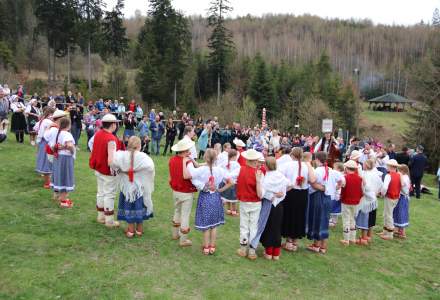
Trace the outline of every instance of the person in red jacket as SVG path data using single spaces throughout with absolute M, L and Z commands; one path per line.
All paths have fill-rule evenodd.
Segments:
M 344 164 L 346 171 L 342 185 L 341 196 L 342 210 L 343 232 L 343 238 L 340 242 L 344 245 L 348 246 L 351 243 L 356 243 L 356 222 L 355 220 L 356 208 L 360 201 L 363 195 L 362 186 L 362 178 L 359 176 L 357 164 L 354 160 L 350 160 Z
M 172 147 L 172 151 L 176 152 L 176 155 L 170 158 L 169 163 L 169 172 L 170 178 L 169 183 L 173 192 L 174 208 L 172 238 L 175 240 L 179 240 L 179 245 L 182 247 L 192 246 L 192 242 L 188 238 L 188 234 L 190 231 L 189 221 L 192 207 L 194 193 L 198 190 L 196 188 L 192 183 L 190 174 L 184 172 L 184 163 L 188 164 L 192 164 L 197 168 L 197 164 L 191 157 L 191 148 L 194 147 L 194 142 L 188 139 L 182 139 Z
M 385 177 L 383 186 L 381 192 L 381 194 L 385 197 L 384 202 L 384 223 L 383 232 L 379 235 L 382 239 L 387 240 L 393 240 L 394 225 L 393 212 L 399 200 L 401 188 L 401 177 L 397 170 L 399 165 L 396 160 L 392 159 L 387 162 L 387 167 L 388 173 Z
M 262 171 L 257 169 L 258 161 L 262 154 L 253 149 L 245 151 L 240 155 L 246 159 L 246 166 L 241 167 L 239 175 L 237 179 L 236 191 L 237 197 L 240 202 L 240 247 L 237 252 L 240 257 L 247 257 L 252 260 L 256 260 L 257 256 L 255 251 L 252 247 L 248 247 L 257 234 L 259 217 L 261 208 L 261 200 L 263 193 L 261 186 L 261 182 L 263 175 Z
M 119 222 L 114 220 L 114 203 L 116 195 L 117 183 L 117 179 L 114 173 L 110 168 L 115 152 L 121 149 L 120 143 L 117 137 L 112 133 L 116 131 L 118 121 L 114 115 L 110 114 L 106 114 L 102 119 L 102 129 L 97 132 L 94 137 L 93 147 L 89 161 L 89 165 L 91 169 L 95 170 L 95 174 L 97 178 L 97 196 L 96 205 L 98 213 L 97 220 L 100 224 L 105 224 L 108 228 L 119 227 Z

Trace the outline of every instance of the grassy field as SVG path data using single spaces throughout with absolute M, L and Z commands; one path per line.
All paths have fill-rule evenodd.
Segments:
M 11 135 L 8 141 L 0 145 L 0 275 L 0 299 L 9 299 L 293 299 L 342 299 L 440 299 L 440 264 L 439 221 L 440 203 L 435 196 L 423 196 L 422 200 L 411 202 L 411 225 L 407 233 L 409 239 L 386 242 L 376 237 L 372 246 L 364 248 L 353 246 L 344 249 L 338 242 L 342 235 L 340 225 L 331 232 L 328 255 L 318 255 L 306 252 L 302 246 L 298 253 L 290 254 L 283 253 L 280 262 L 269 262 L 261 258 L 253 262 L 235 255 L 239 238 L 239 220 L 227 217 L 227 224 L 219 229 L 218 250 L 214 256 L 205 257 L 200 252 L 201 234 L 194 230 L 190 233 L 194 243 L 193 247 L 182 249 L 170 238 L 170 224 L 173 206 L 168 185 L 167 158 L 154 158 L 157 170 L 154 198 L 155 217 L 146 223 L 144 237 L 128 240 L 123 234 L 123 229 L 109 230 L 96 223 L 95 200 L 96 189 L 94 176 L 88 167 L 88 153 L 80 150 L 75 167 L 77 190 L 70 195 L 76 206 L 70 210 L 62 210 L 53 203 L 50 191 L 41 189 L 42 181 L 34 172 L 34 149 L 27 145 L 17 145 Z M 380 209 L 377 231 L 381 228 L 382 221 Z

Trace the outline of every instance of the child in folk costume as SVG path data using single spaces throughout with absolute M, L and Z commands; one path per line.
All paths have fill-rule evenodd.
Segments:
M 361 152 L 357 150 L 353 150 L 350 155 L 350 160 L 354 161 L 356 163 L 356 167 L 358 175 L 361 176 L 363 171 L 362 165 L 360 162 L 361 156 L 362 158 L 362 154 Z
M 246 165 L 242 166 L 237 180 L 237 184 L 236 188 L 237 192 L 237 197 L 240 202 L 240 247 L 237 252 L 238 255 L 242 257 L 247 257 L 254 261 L 257 257 L 255 249 L 249 244 L 256 236 L 258 227 L 258 223 L 261 207 L 261 200 L 263 196 L 262 183 L 263 173 L 257 169 L 258 160 L 261 155 L 254 148 L 246 151 L 242 152 L 241 156 L 246 160 Z
M 226 166 L 228 162 L 228 156 L 229 152 L 231 149 L 231 144 L 229 143 L 225 143 L 223 146 L 223 150 L 218 156 L 216 161 L 216 165 L 222 167 Z M 238 159 L 238 154 L 236 151 L 237 154 L 236 155 Z
M 355 220 L 357 207 L 363 195 L 362 186 L 362 177 L 358 173 L 358 166 L 354 160 L 350 160 L 344 164 L 346 170 L 344 178 L 346 182 L 343 182 L 341 193 L 342 211 L 343 233 L 343 238 L 340 242 L 347 247 L 350 243 L 356 243 L 356 222 Z
M 336 180 L 334 180 L 335 172 L 327 166 L 327 153 L 320 151 L 315 154 L 315 161 L 317 168 L 315 169 L 316 183 L 312 184 L 310 191 L 310 197 L 307 212 L 306 227 L 307 237 L 309 240 L 313 240 L 313 243 L 307 247 L 308 250 L 317 253 L 326 254 L 328 248 L 329 226 L 329 222 L 331 207 L 331 195 L 335 193 L 336 189 Z
M 376 225 L 377 195 L 379 194 L 383 184 L 381 179 L 382 173 L 375 169 L 375 163 L 374 159 L 368 159 L 364 164 L 364 169 L 362 179 L 363 196 L 357 210 L 358 210 L 356 220 L 356 227 L 361 230 L 361 237 L 355 242 L 360 245 L 366 245 L 372 240 L 372 228 Z
M 262 186 L 264 195 L 258 223 L 258 229 L 256 237 L 252 241 L 251 245 L 253 249 L 256 249 L 260 240 L 265 248 L 265 258 L 269 260 L 278 260 L 281 253 L 281 229 L 283 218 L 283 200 L 284 200 L 289 182 L 282 173 L 276 170 L 277 165 L 274 157 L 268 157 L 266 160 L 267 172 L 263 180 Z
M 409 196 L 411 185 L 409 174 L 409 170 L 407 165 L 401 164 L 403 165 L 399 165 L 398 169 L 401 176 L 401 190 L 399 200 L 396 207 L 394 209 L 393 213 L 394 225 L 397 229 L 396 235 L 400 238 L 406 238 L 405 228 L 409 226 Z
M 126 236 L 131 239 L 135 234 L 140 237 L 143 233 L 143 221 L 153 217 L 153 211 L 152 194 L 154 190 L 154 185 L 155 169 L 153 161 L 147 154 L 140 152 L 141 148 L 141 141 L 139 137 L 133 136 L 128 139 L 127 151 L 117 151 L 112 162 L 112 168 L 118 171 L 120 192 L 117 219 L 128 222 L 128 227 L 126 231 Z
M 240 170 L 240 166 L 237 161 L 238 155 L 237 151 L 233 149 L 229 149 L 228 158 L 226 165 L 220 165 L 228 174 L 235 186 Z M 229 215 L 236 216 L 238 215 L 237 208 L 237 201 L 238 203 L 236 192 L 236 187 L 234 186 L 221 193 L 222 201 L 226 202 L 227 214 Z
M 116 195 L 117 185 L 117 178 L 115 172 L 109 167 L 117 150 L 123 149 L 123 145 L 114 134 L 117 131 L 119 122 L 113 114 L 106 114 L 102 119 L 102 127 L 93 137 L 89 142 L 91 151 L 91 155 L 89 161 L 89 167 L 94 170 L 97 181 L 97 193 L 96 197 L 97 219 L 97 223 L 104 224 L 108 228 L 114 228 L 119 227 L 119 222 L 114 220 L 114 203 Z M 91 141 L 94 145 L 90 145 Z
M 238 139 L 234 139 L 233 143 L 234 143 L 235 146 L 238 153 L 238 162 L 242 167 L 245 166 L 246 166 L 246 160 L 243 156 L 242 158 L 242 154 L 245 150 L 246 145 L 242 140 Z
M 195 143 L 188 138 L 184 138 L 176 144 L 172 146 L 172 150 L 177 154 L 169 159 L 169 172 L 170 178 L 169 183 L 173 193 L 174 213 L 172 221 L 173 225 L 172 236 L 173 240 L 179 240 L 179 245 L 182 247 L 192 246 L 192 242 L 188 238 L 188 234 L 191 230 L 189 225 L 193 199 L 193 194 L 197 191 L 196 187 L 192 184 L 190 175 L 184 173 L 184 167 L 191 162 L 197 167 L 197 164 L 192 156 L 191 149 L 194 147 Z M 188 161 L 186 158 L 192 159 Z
M 55 111 L 53 108 L 45 107 L 42 119 L 35 125 L 34 129 L 37 134 L 36 140 L 38 147 L 36 161 L 36 172 L 44 176 L 44 183 L 43 187 L 46 189 L 50 189 L 50 175 L 52 172 L 52 163 L 48 160 L 46 152 L 46 148 L 47 142 L 44 138 L 44 134 L 49 128 L 55 124 L 51 119 Z M 66 116 L 65 115 L 62 111 L 62 116 Z
M 330 217 L 330 221 L 329 226 L 334 228 L 337 224 L 338 220 L 338 218 L 341 214 L 341 203 L 340 199 L 341 195 L 341 188 L 345 181 L 344 172 L 344 167 L 343 163 L 337 162 L 335 163 L 334 164 L 334 169 L 335 175 L 334 179 L 336 180 L 337 187 L 336 191 L 334 195 L 332 195 L 332 207 Z
M 220 193 L 233 185 L 227 177 L 227 173 L 222 168 L 214 166 L 217 155 L 215 150 L 211 149 L 207 149 L 204 155 L 205 165 L 197 168 L 191 163 L 188 164 L 188 169 L 185 162 L 190 160 L 186 158 L 183 165 L 184 173 L 189 172 L 193 184 L 199 190 L 199 194 L 195 219 L 195 228 L 203 232 L 203 255 L 214 254 L 216 250 L 216 245 L 217 227 L 225 223 L 223 205 L 221 198 Z M 226 185 L 220 188 L 220 184 L 226 181 Z
M 397 205 L 400 195 L 402 186 L 401 181 L 401 175 L 396 171 L 399 165 L 396 160 L 392 159 L 387 162 L 387 167 L 388 173 L 385 177 L 383 186 L 381 192 L 384 197 L 384 228 L 383 232 L 378 235 L 385 240 L 393 240 L 394 225 L 393 214 L 394 209 Z
M 75 147 L 75 142 L 73 136 L 69 131 L 71 126 L 70 118 L 65 117 L 60 120 L 56 135 L 48 140 L 48 144 L 51 149 L 53 149 L 54 155 L 52 167 L 52 179 L 50 184 L 54 191 L 59 194 L 60 206 L 64 208 L 73 208 L 73 202 L 68 197 L 69 193 L 73 191 L 75 187 L 74 171 Z
M 277 169 L 289 180 L 289 187 L 284 201 L 283 202 L 284 209 L 282 226 L 282 236 L 286 238 L 286 242 L 283 246 L 284 250 L 292 252 L 297 251 L 298 247 L 298 240 L 304 238 L 306 235 L 306 218 L 309 199 L 309 184 L 315 184 L 316 180 L 313 169 L 309 164 L 302 161 L 302 148 L 296 147 L 292 149 L 290 161 L 286 158 L 284 163 L 279 163 L 282 158 L 277 161 Z

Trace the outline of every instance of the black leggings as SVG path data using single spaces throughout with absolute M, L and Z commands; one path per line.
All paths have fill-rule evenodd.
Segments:
M 164 148 L 163 155 L 165 155 L 167 151 L 167 150 L 169 146 L 169 150 L 171 154 L 172 152 L 171 147 L 172 147 L 174 143 L 175 137 L 169 138 L 167 136 L 165 146 Z
M 16 134 L 16 141 L 20 143 L 23 143 L 24 141 L 24 131 L 16 131 L 15 136 Z

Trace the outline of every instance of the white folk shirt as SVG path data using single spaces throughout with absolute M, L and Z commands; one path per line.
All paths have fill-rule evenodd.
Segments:
M 263 198 L 272 201 L 272 205 L 275 207 L 282 201 L 285 199 L 287 189 L 289 182 L 285 176 L 281 172 L 274 170 L 276 171 L 268 171 L 262 180 L 263 194 Z M 282 197 L 275 197 L 275 193 L 283 193 Z
M 209 166 L 202 166 L 196 169 L 191 162 L 188 166 L 188 170 L 191 175 L 191 181 L 194 186 L 200 191 L 204 190 L 205 186 L 206 186 L 211 175 L 214 177 L 214 183 L 217 190 L 221 183 L 228 179 L 226 172 L 222 168 L 218 167 L 212 167 L 212 175 Z
M 11 103 L 11 109 L 14 113 L 19 111 L 20 110 L 24 110 L 25 108 L 24 104 L 21 102 L 16 101 L 16 102 Z
M 316 183 L 320 184 L 324 186 L 325 186 L 325 195 L 332 197 L 332 195 L 336 194 L 337 186 L 336 188 L 337 181 L 334 177 L 339 177 L 338 172 L 337 172 L 330 168 L 328 168 L 328 177 L 326 180 L 324 179 L 325 175 L 325 167 L 322 166 L 315 169 Z M 316 192 L 318 190 L 316 190 L 311 187 L 310 188 L 310 193 Z
M 233 160 L 229 162 L 229 167 L 227 161 L 225 166 L 218 166 L 222 168 L 223 168 L 228 178 L 230 178 L 233 182 L 235 185 L 239 175 L 241 167 L 239 163 L 237 161 Z
M 48 141 L 50 147 L 52 148 L 54 147 L 56 142 L 62 146 L 66 146 L 66 144 L 70 142 L 75 146 L 75 142 L 73 137 L 71 133 L 67 131 L 63 130 L 59 133 L 58 138 L 56 141 L 58 131 L 57 127 L 56 129 L 55 127 L 56 131 L 54 135 L 51 139 L 52 140 Z M 68 150 L 59 150 L 58 153 L 60 155 L 75 156 L 75 153 L 73 153 Z
M 289 186 L 294 187 L 292 188 L 300 190 L 304 190 L 308 189 L 308 178 L 309 176 L 307 164 L 303 162 L 301 162 L 290 160 L 292 161 L 287 161 L 283 163 L 281 163 L 277 169 L 279 171 L 286 177 L 289 182 Z M 301 174 L 300 174 L 304 179 L 301 185 L 297 185 L 296 178 L 297 180 L 299 168 L 299 164 L 301 164 Z
M 216 162 L 216 166 L 223 167 L 225 167 L 227 165 L 228 161 L 228 155 L 229 155 L 227 151 L 222 151 L 218 156 Z
M 43 119 L 36 124 L 34 128 L 37 133 L 37 140 L 36 138 L 37 143 L 41 142 L 42 138 L 43 139 L 45 132 L 55 123 L 49 119 Z
M 190 157 L 194 160 L 198 159 L 197 158 L 197 151 L 195 145 L 195 144 L 191 147 L 190 152 Z M 186 134 L 183 138 L 184 139 L 186 139 L 192 141 Z

